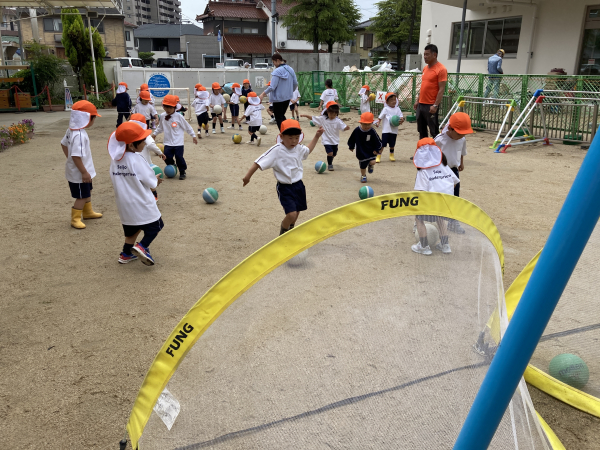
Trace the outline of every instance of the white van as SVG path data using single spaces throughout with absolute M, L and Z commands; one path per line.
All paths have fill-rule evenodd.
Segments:
M 225 70 L 239 69 L 243 69 L 245 64 L 243 60 L 241 59 L 229 59 L 224 62 L 224 66 Z
M 121 65 L 121 67 L 126 68 L 140 67 L 144 68 L 144 64 L 143 62 L 140 58 L 120 57 L 115 58 L 115 59 L 120 61 Z

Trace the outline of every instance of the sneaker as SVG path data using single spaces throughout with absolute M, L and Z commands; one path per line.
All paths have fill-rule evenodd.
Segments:
M 418 242 L 418 243 L 411 246 L 411 249 L 413 252 L 425 255 L 430 255 L 433 253 L 432 252 L 429 246 L 423 247 L 422 247 L 420 242 Z
M 224 129 L 225 128 L 221 127 L 221 133 L 225 133 Z
M 255 142 L 253 141 L 248 141 L 247 144 L 254 145 L 255 145 Z
M 118 261 L 121 264 L 126 264 L 133 261 L 137 260 L 139 258 L 135 255 L 128 255 L 122 252 L 121 251 Z
M 381 154 L 378 154 L 376 157 L 376 163 L 380 163 L 381 161 Z
M 328 170 L 330 171 L 334 171 L 334 168 L 332 164 L 331 164 L 329 165 L 328 166 Z
M 269 124 L 274 124 L 276 123 L 276 119 L 272 118 L 269 122 Z
M 155 263 L 148 249 L 144 247 L 139 243 L 136 243 L 134 247 L 132 249 L 133 253 L 134 251 L 140 259 L 142 263 L 148 266 L 151 266 L 155 264 Z
M 442 244 L 438 242 L 436 245 L 436 249 L 440 251 L 445 254 L 449 254 L 451 253 L 451 249 L 448 243 L 443 245 Z
M 214 128 L 212 131 L 212 134 L 216 134 L 216 130 Z
M 243 131 L 243 130 L 242 126 L 239 126 L 239 131 Z
M 369 164 L 367 169 L 369 174 L 372 174 L 374 171 L 374 165 Z
M 227 129 L 235 129 L 235 126 L 232 124 L 231 126 L 227 127 Z
M 364 183 L 368 182 L 367 181 L 367 177 L 366 176 L 362 176 L 361 178 L 361 182 Z
M 459 222 L 455 220 L 452 220 L 448 222 L 448 230 L 453 232 L 457 234 L 466 234 L 466 229 L 462 228 Z
M 256 140 L 256 145 L 259 146 L 261 145 L 261 137 L 257 137 Z
M 179 180 L 185 180 L 186 178 L 186 174 L 185 172 L 181 172 L 179 178 Z
M 395 161 L 395 157 L 393 153 L 390 153 L 389 159 L 390 157 L 390 161 L 394 162 Z

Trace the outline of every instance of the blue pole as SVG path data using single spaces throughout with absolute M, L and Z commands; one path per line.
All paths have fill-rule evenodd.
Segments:
M 594 139 L 570 190 L 509 325 L 476 397 L 454 446 L 454 450 L 480 450 L 487 449 L 545 328 L 600 216 L 600 134 Z

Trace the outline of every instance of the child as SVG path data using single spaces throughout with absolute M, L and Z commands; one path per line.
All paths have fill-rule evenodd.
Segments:
M 148 135 L 145 140 L 145 145 L 140 153 L 147 163 L 151 166 L 153 165 L 150 152 L 151 152 L 160 157 L 163 161 L 167 158 L 158 147 L 155 142 L 152 136 Z M 135 113 L 130 116 L 130 121 L 138 124 L 145 130 L 149 128 L 145 120 L 143 115 Z M 152 191 L 156 201 L 158 200 L 158 196 L 156 191 L 154 188 Z
M 146 91 L 150 93 L 150 101 L 149 103 L 154 106 L 155 102 L 154 103 L 154 98 L 150 91 L 149 90 L 148 84 L 143 84 L 141 85 L 140 86 L 140 94 L 142 91 Z M 139 95 L 138 96 L 137 103 L 141 103 L 141 99 Z
M 204 129 L 207 137 L 209 136 L 208 123 L 209 118 L 208 117 L 209 99 L 210 95 L 205 88 L 201 86 L 196 93 L 196 97 L 192 103 L 192 105 L 195 109 L 195 113 L 197 118 L 198 126 L 198 137 L 202 139 L 202 129 Z
M 390 150 L 390 161 L 395 161 L 394 153 L 397 135 L 398 133 L 398 127 L 390 125 L 390 119 L 395 115 L 400 117 L 399 123 L 402 124 L 405 120 L 399 107 L 396 94 L 388 92 L 385 97 L 386 104 L 382 110 L 381 114 L 379 116 L 379 120 L 376 126 L 378 127 L 383 122 L 382 139 L 382 151 L 377 155 L 376 162 L 379 163 L 381 159 L 381 153 L 385 147 L 389 144 Z
M 322 109 L 323 105 L 327 105 L 328 102 L 333 101 L 338 101 L 338 94 L 336 89 L 333 89 L 333 83 L 331 79 L 327 79 L 325 82 L 326 89 L 322 94 L 320 98 L 319 108 Z
M 178 113 L 183 116 L 185 116 L 185 112 L 187 111 L 187 108 L 185 108 L 181 105 L 179 96 L 175 95 L 174 96 L 177 102 L 177 105 L 175 109 L 177 113 Z
M 299 110 L 299 106 L 298 103 L 301 96 L 300 95 L 299 90 L 300 89 L 296 88 L 293 93 L 289 104 L 290 106 L 290 110 L 292 114 L 292 119 L 296 118 L 296 120 L 300 120 Z
M 197 83 L 194 88 L 194 98 L 196 98 L 198 92 L 203 88 L 202 84 L 198 83 Z
M 212 84 L 212 93 L 209 100 L 209 106 L 211 110 L 212 122 L 212 133 L 216 134 L 215 128 L 217 119 L 217 117 L 220 123 L 221 133 L 224 133 L 222 112 L 218 114 L 214 113 L 214 106 L 220 105 L 223 110 L 225 107 L 225 101 L 221 93 L 221 87 L 217 81 Z
M 130 96 L 127 92 L 129 86 L 124 82 L 120 82 L 117 89 L 116 94 L 112 102 L 112 106 L 116 106 L 118 115 L 117 123 L 116 126 L 118 127 L 123 121 L 123 119 L 128 120 L 131 112 L 131 108 L 132 104 Z
M 446 158 L 450 168 L 459 179 L 459 174 L 464 168 L 464 157 L 467 153 L 465 135 L 473 133 L 470 117 L 465 113 L 461 112 L 457 112 L 450 117 L 449 123 L 442 133 L 435 137 L 435 141 L 442 151 Z M 461 226 L 459 222 L 455 220 L 448 220 L 448 230 L 464 235 L 465 231 Z M 460 190 L 460 184 L 454 185 L 454 195 L 458 197 Z
M 299 122 L 290 119 L 282 122 L 281 127 L 281 133 L 278 137 L 278 143 L 258 158 L 253 164 L 243 179 L 243 186 L 247 185 L 255 172 L 259 169 L 263 170 L 272 168 L 277 182 L 276 188 L 280 202 L 286 214 L 281 224 L 280 235 L 293 228 L 298 218 L 299 212 L 307 210 L 305 186 L 302 181 L 303 169 L 302 161 L 308 158 L 309 154 L 314 150 L 319 138 L 323 133 L 323 128 L 318 129 L 313 139 L 308 146 L 300 145 L 303 137 Z
M 370 93 L 370 87 L 367 85 L 363 85 L 359 92 L 359 95 L 361 99 L 360 102 L 360 110 L 361 114 L 365 112 L 370 112 L 370 101 L 369 97 Z
M 446 158 L 433 139 L 429 138 L 425 138 L 418 141 L 417 148 L 413 158 L 413 163 L 418 170 L 415 182 L 414 191 L 422 191 L 437 192 L 452 195 L 454 190 L 454 186 L 460 182 L 458 178 L 448 166 Z M 445 254 L 452 253 L 449 245 L 445 218 L 438 216 L 416 216 L 416 225 L 419 236 L 419 242 L 411 246 L 412 251 L 425 255 L 431 255 L 432 252 L 429 246 L 425 221 L 432 222 L 437 222 L 440 236 L 440 243 L 436 244 L 436 248 Z
M 152 104 L 150 104 L 151 97 L 149 91 L 141 91 L 138 100 L 133 110 L 134 114 L 138 113 L 144 115 L 147 128 L 150 128 L 150 124 L 157 120 L 158 116 L 157 112 Z
M 149 251 L 149 246 L 164 226 L 160 212 L 153 197 L 152 192 L 162 181 L 140 154 L 146 144 L 146 139 L 152 131 L 143 129 L 138 123 L 129 122 L 122 125 L 110 137 L 108 143 L 108 150 L 111 157 L 110 175 L 114 190 L 117 207 L 125 237 L 125 242 L 118 261 L 121 265 L 134 261 L 139 257 L 143 264 L 150 266 L 155 263 Z M 136 244 L 136 239 L 141 231 L 144 231 L 144 238 Z
M 327 154 L 328 170 L 333 172 L 334 168 L 332 163 L 338 151 L 339 139 L 339 131 L 346 131 L 350 129 L 339 117 L 339 106 L 336 102 L 330 101 L 327 104 L 323 112 L 318 116 L 301 115 L 312 120 L 315 125 L 323 128 L 324 130 L 322 141 Z
M 83 230 L 86 226 L 81 219 L 97 219 L 102 217 L 101 213 L 94 213 L 91 202 L 92 180 L 96 174 L 92 158 L 89 138 L 85 129 L 92 126 L 96 116 L 101 117 L 93 104 L 85 100 L 74 103 L 70 116 L 69 127 L 61 141 L 61 146 L 66 157 L 65 174 L 72 196 L 75 200 L 71 213 L 71 227 Z
M 163 100 L 163 108 L 165 112 L 160 115 L 157 129 L 153 132 L 152 137 L 154 138 L 159 134 L 164 132 L 164 139 L 163 137 L 164 146 L 165 162 L 168 166 L 174 164 L 174 156 L 180 173 L 179 180 L 186 180 L 186 175 L 187 165 L 184 158 L 184 132 L 187 132 L 193 139 L 193 143 L 197 144 L 198 142 L 193 129 L 181 114 L 176 114 L 177 98 L 173 95 L 166 95 Z
M 229 102 L 232 119 L 232 122 L 228 129 L 235 129 L 235 123 L 237 123 L 241 132 L 242 128 L 241 123 L 239 117 L 239 99 L 242 93 L 241 87 L 238 83 L 232 83 L 232 93 L 230 97 L 230 102 Z
M 252 87 L 251 87 L 249 79 L 245 79 L 243 80 L 242 89 L 242 96 L 244 96 L 247 98 L 249 93 L 252 92 Z M 249 105 L 247 102 L 244 105 L 244 112 L 245 112 Z
M 271 97 L 270 92 L 268 95 L 267 93 L 269 103 L 269 107 L 268 107 L 267 111 L 271 118 L 269 122 L 269 124 L 275 124 L 276 122 L 273 109 L 273 102 L 271 102 Z M 268 88 L 271 84 L 270 80 L 267 84 L 267 86 Z
M 248 107 L 245 113 L 247 119 L 248 127 L 248 132 L 251 136 L 251 140 L 246 143 L 253 145 L 256 138 L 256 145 L 259 146 L 261 145 L 261 137 L 257 136 L 256 133 L 260 128 L 262 124 L 262 116 L 261 111 L 265 109 L 261 103 L 260 99 L 255 92 L 249 92 L 247 99 Z
M 374 115 L 369 112 L 361 114 L 358 127 L 354 129 L 348 141 L 349 150 L 353 151 L 356 146 L 356 156 L 359 161 L 359 165 L 361 172 L 361 182 L 366 184 L 367 180 L 366 172 L 367 168 L 370 175 L 374 170 L 376 155 L 379 154 L 382 148 L 382 143 L 377 133 L 372 127 L 374 119 Z

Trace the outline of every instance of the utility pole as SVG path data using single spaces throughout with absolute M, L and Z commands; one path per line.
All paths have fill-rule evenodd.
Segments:
M 277 18 L 276 13 L 276 0 L 271 0 L 271 9 L 272 33 L 272 54 L 276 54 L 276 22 Z
M 99 89 L 97 80 L 96 63 L 94 50 L 91 24 L 91 20 L 89 14 L 89 9 L 87 12 L 88 25 L 89 33 L 90 40 L 91 52 L 93 67 L 94 77 L 96 96 L 97 100 L 99 100 L 99 93 L 98 95 Z

